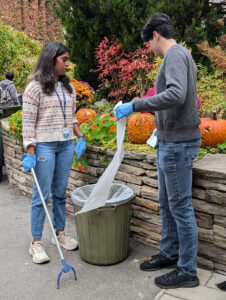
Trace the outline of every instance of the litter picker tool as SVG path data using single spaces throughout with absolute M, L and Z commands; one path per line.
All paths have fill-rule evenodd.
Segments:
M 71 266 L 67 264 L 65 260 L 56 235 L 49 213 L 45 202 L 39 185 L 35 172 L 33 168 L 31 168 L 31 171 L 37 188 L 42 202 L 43 206 L 49 222 L 54 238 L 55 239 L 57 248 L 60 255 L 61 259 L 63 265 L 57 279 L 57 287 L 59 290 L 60 279 L 63 273 L 67 273 L 71 270 L 73 271 L 75 278 L 75 280 L 77 280 L 76 273 L 74 267 Z

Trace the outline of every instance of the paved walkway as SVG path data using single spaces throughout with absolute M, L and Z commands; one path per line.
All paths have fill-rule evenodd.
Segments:
M 51 243 L 51 234 L 49 226 L 46 221 L 43 238 L 47 251 L 51 258 L 51 263 L 40 265 L 33 264 L 28 253 L 29 244 L 31 239 L 29 225 L 29 207 L 30 199 L 21 195 L 19 190 L 9 185 L 6 174 L 0 184 L 0 210 L 1 230 L 0 253 L 0 300 L 17 299 L 17 300 L 38 299 L 64 299 L 68 300 L 73 299 L 89 300 L 93 299 L 108 300 L 135 300 L 139 299 L 152 300 L 192 299 L 193 300 L 226 300 L 226 293 L 216 288 L 215 284 L 226 280 L 226 276 L 201 269 L 199 269 L 199 276 L 202 284 L 199 287 L 191 289 L 162 290 L 154 285 L 154 277 L 167 272 L 164 270 L 153 272 L 141 272 L 139 269 L 139 259 L 143 257 L 153 255 L 157 251 L 136 241 L 131 240 L 130 247 L 130 252 L 128 258 L 121 263 L 111 266 L 95 266 L 84 262 L 79 255 L 79 251 L 63 251 L 67 263 L 74 266 L 77 272 L 78 280 L 74 281 L 72 273 L 63 274 L 61 280 L 61 285 L 59 290 L 56 289 L 56 279 L 61 267 L 61 263 L 56 248 Z M 75 227 L 73 217 L 68 216 L 67 219 L 66 229 L 70 234 L 75 235 Z
M 216 283 L 219 283 L 225 280 L 226 280 L 226 276 L 225 275 L 202 269 L 198 269 L 198 276 L 200 280 L 200 284 L 198 287 L 192 288 L 186 288 L 162 290 L 159 293 L 154 299 L 155 300 L 191 300 L 225 300 L 226 298 L 226 291 L 222 291 L 216 287 Z

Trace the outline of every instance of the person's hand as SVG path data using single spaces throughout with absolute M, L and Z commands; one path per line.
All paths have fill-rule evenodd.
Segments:
M 132 102 L 128 102 L 130 103 L 127 103 L 120 105 L 115 109 L 115 113 L 117 118 L 117 120 L 121 119 L 121 118 L 126 116 L 132 113 L 133 111 L 133 107 Z
M 76 146 L 76 155 L 78 159 L 83 155 L 86 150 L 86 142 L 85 138 L 79 138 L 79 139 Z
M 30 171 L 31 168 L 35 168 L 36 164 L 36 155 L 30 155 L 28 152 L 26 155 L 22 156 L 22 161 L 21 165 L 23 166 L 25 172 L 30 172 Z

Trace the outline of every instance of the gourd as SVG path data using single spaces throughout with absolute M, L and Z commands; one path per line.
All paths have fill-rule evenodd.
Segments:
M 222 119 L 217 119 L 217 116 L 215 111 L 214 111 L 211 118 L 200 118 L 201 123 L 199 127 L 202 133 L 202 143 L 201 147 L 203 148 L 208 147 L 216 147 L 218 143 L 219 144 L 223 143 L 226 139 L 226 120 Z
M 77 121 L 78 119 L 79 124 L 85 123 L 87 124 L 98 114 L 95 111 L 95 110 L 88 108 L 81 108 L 77 111 L 76 115 Z
M 127 127 L 127 134 L 129 139 L 131 143 L 142 144 L 146 143 L 146 142 L 151 135 L 153 131 L 155 128 L 155 118 L 152 114 L 148 113 L 136 113 L 130 117 Z

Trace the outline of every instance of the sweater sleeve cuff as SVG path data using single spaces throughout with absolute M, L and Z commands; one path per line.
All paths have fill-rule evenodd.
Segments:
M 132 101 L 132 104 L 133 112 L 136 112 L 135 107 L 135 101 Z
M 33 140 L 34 141 L 30 140 L 27 140 L 23 142 L 24 149 L 27 150 L 28 146 L 33 145 L 35 147 L 36 146 L 36 142 Z
M 73 120 L 73 124 L 78 123 L 79 123 L 77 119 L 75 117 Z

